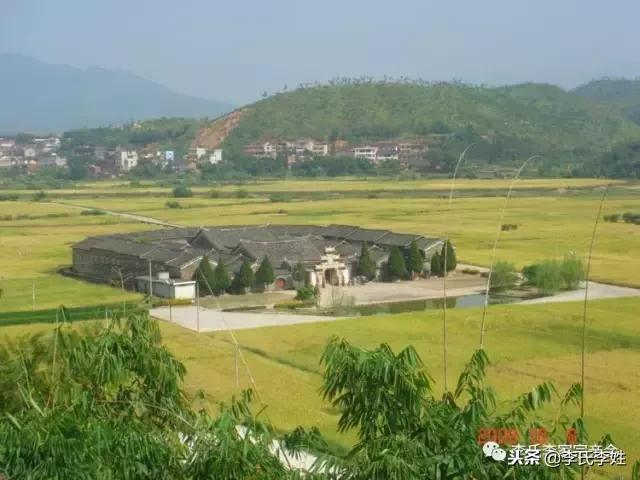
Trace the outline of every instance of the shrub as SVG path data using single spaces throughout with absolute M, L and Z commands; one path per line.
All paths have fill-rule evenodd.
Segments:
M 19 199 L 19 195 L 15 194 L 0 194 L 0 201 L 16 201 Z
M 494 264 L 491 275 L 490 282 L 490 290 L 495 291 L 502 291 L 512 289 L 516 284 L 518 277 L 514 264 L 506 261 L 499 261 Z
M 106 213 L 104 210 L 94 209 L 91 209 L 87 210 L 82 210 L 80 214 L 83 215 L 91 215 L 95 216 L 106 215 Z
M 32 196 L 33 201 L 40 201 L 44 200 L 47 196 L 46 192 L 42 191 L 38 191 Z
M 247 190 L 243 189 L 237 189 L 235 193 L 236 198 L 240 199 L 244 199 L 249 197 L 249 193 Z
M 221 195 L 220 192 L 216 191 L 217 190 L 213 190 L 209 192 L 209 197 L 213 199 L 220 198 Z
M 563 283 L 561 274 L 560 265 L 556 260 L 545 260 L 538 265 L 535 272 L 535 285 L 542 293 L 549 294 L 553 293 L 561 289 Z
M 570 289 L 576 289 L 585 277 L 585 267 L 582 259 L 572 253 L 565 256 L 560 266 L 560 273 L 565 288 Z
M 519 227 L 518 226 L 517 224 L 502 224 L 501 229 L 503 231 L 508 231 L 515 230 Z
M 293 200 L 292 199 L 291 195 L 280 193 L 276 193 L 278 194 L 272 194 L 269 198 L 271 202 L 290 202 Z
M 167 201 L 165 205 L 166 205 L 167 208 L 174 209 L 179 209 L 183 207 L 176 201 Z
M 536 285 L 536 278 L 537 270 L 539 266 L 538 264 L 533 264 L 526 266 L 522 269 L 522 274 L 524 278 L 524 283 L 528 285 Z
M 191 189 L 187 186 L 183 185 L 178 185 L 180 186 L 176 186 L 173 190 L 172 193 L 175 198 L 183 198 L 192 197 L 193 193 Z
M 316 295 L 314 288 L 310 287 L 302 287 L 298 289 L 297 288 L 296 293 L 295 300 L 306 301 L 307 301 L 315 299 Z
M 609 215 L 605 215 L 603 216 L 603 220 L 606 222 L 616 223 L 619 221 L 620 217 L 620 215 L 618 214 L 613 214 Z

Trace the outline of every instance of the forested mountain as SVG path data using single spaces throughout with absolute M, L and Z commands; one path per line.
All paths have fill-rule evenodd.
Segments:
M 125 71 L 115 71 L 92 67 L 85 70 L 64 65 L 55 65 L 43 63 L 31 58 L 18 55 L 5 54 L 0 57 L 0 133 L 30 132 L 35 133 L 61 132 L 68 129 L 104 126 L 123 123 L 128 121 L 164 117 L 215 117 L 232 109 L 230 104 L 178 94 L 163 86 Z
M 640 79 L 601 79 L 592 81 L 575 89 L 574 92 L 579 95 L 597 102 L 609 103 L 621 110 L 623 114 L 636 123 L 640 125 Z
M 471 159 L 490 163 L 513 163 L 534 154 L 541 154 L 549 167 L 560 168 L 556 173 L 567 173 L 570 167 L 596 162 L 611 146 L 640 140 L 640 127 L 623 117 L 615 106 L 599 103 L 548 84 L 528 84 L 491 88 L 454 83 L 420 84 L 413 82 L 372 82 L 345 81 L 284 92 L 264 99 L 244 109 L 243 116 L 225 140 L 226 148 L 236 151 L 249 142 L 271 137 L 291 139 L 309 137 L 320 139 L 339 138 L 353 143 L 389 138 L 414 137 L 432 133 L 453 132 L 450 142 L 443 147 L 445 155 L 456 156 L 467 142 L 477 142 L 481 145 L 470 153 Z

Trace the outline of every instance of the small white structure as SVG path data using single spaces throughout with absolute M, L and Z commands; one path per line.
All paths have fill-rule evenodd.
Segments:
M 127 172 L 135 168 L 138 164 L 138 153 L 135 151 L 120 151 L 119 154 L 118 162 L 120 170 Z
M 164 153 L 164 160 L 167 162 L 174 162 L 175 158 L 175 154 L 173 150 L 165 150 Z
M 222 160 L 222 156 L 223 150 L 221 149 L 214 149 L 212 153 L 209 156 L 209 163 L 214 165 L 220 163 Z
M 196 282 L 183 280 L 171 279 L 168 272 L 159 272 L 156 277 L 151 279 L 151 292 L 153 296 L 172 299 L 194 299 L 196 295 Z M 149 293 L 149 276 L 136 277 L 136 289 L 141 292 Z
M 206 155 L 207 151 L 207 149 L 203 147 L 196 147 L 195 151 L 196 159 L 199 160 Z

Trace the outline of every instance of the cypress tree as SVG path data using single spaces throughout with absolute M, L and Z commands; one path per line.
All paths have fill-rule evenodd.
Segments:
M 406 278 L 408 274 L 403 256 L 401 250 L 397 247 L 393 246 L 390 250 L 389 258 L 387 264 L 387 278 L 390 280 L 401 279 Z
M 260 265 L 255 275 L 255 280 L 256 284 L 264 287 L 271 284 L 275 279 L 274 271 L 270 262 L 267 256 L 265 256 Z
M 245 260 L 241 267 L 241 268 L 234 278 L 234 283 L 239 289 L 244 290 L 250 288 L 254 285 L 255 279 L 254 272 L 252 271 L 251 266 L 248 261 Z
M 409 248 L 408 256 L 406 266 L 408 271 L 418 274 L 421 274 L 423 270 L 424 261 L 421 253 L 415 241 L 412 241 Z
M 443 246 L 443 261 L 444 259 L 444 250 L 446 247 L 446 272 L 452 271 L 456 269 L 457 263 L 456 254 L 454 249 L 450 240 L 447 240 Z
M 220 293 L 224 292 L 229 288 L 231 284 L 231 280 L 228 273 L 224 263 L 220 260 L 214 271 L 215 275 L 215 282 L 214 291 Z
M 193 278 L 198 284 L 200 292 L 209 293 L 213 293 L 214 288 L 215 290 L 216 278 L 215 273 L 212 267 L 207 255 L 204 255 L 199 265 L 194 273 Z
M 440 257 L 440 254 L 436 251 L 432 256 L 430 261 L 431 269 L 430 267 L 431 275 L 436 276 L 441 276 L 442 274 L 442 261 Z
M 364 277 L 368 280 L 375 278 L 376 274 L 376 266 L 371 257 L 366 242 L 363 242 L 362 245 L 358 263 L 357 268 L 357 274 Z

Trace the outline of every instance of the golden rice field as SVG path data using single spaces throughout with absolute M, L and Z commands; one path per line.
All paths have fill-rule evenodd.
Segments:
M 324 199 L 297 198 L 294 194 L 288 202 L 272 202 L 267 194 L 253 193 L 247 198 L 210 198 L 204 195 L 183 199 L 171 199 L 166 188 L 143 186 L 134 188 L 121 183 L 84 185 L 73 191 L 58 190 L 51 202 L 14 201 L 0 203 L 0 287 L 5 291 L 0 303 L 0 311 L 32 308 L 30 285 L 36 282 L 36 308 L 54 307 L 62 303 L 66 305 L 94 304 L 121 299 L 122 293 L 114 289 L 61 278 L 56 273 L 57 269 L 70 263 L 70 245 L 88 236 L 158 228 L 133 219 L 115 215 L 81 215 L 77 205 L 123 213 L 133 213 L 174 223 L 194 226 L 281 223 L 328 224 L 343 223 L 437 236 L 449 235 L 457 247 L 459 261 L 488 265 L 491 261 L 493 244 L 498 233 L 504 197 L 486 196 L 454 197 L 450 209 L 447 194 L 432 198 L 408 194 L 372 199 L 370 194 L 380 188 L 405 189 L 449 188 L 447 181 L 412 181 L 394 182 L 387 180 L 306 181 L 264 182 L 241 187 L 247 189 L 271 189 L 283 192 L 294 192 L 300 189 L 325 192 Z M 586 254 L 599 200 L 601 180 L 558 179 L 554 180 L 525 180 L 515 185 L 538 188 L 534 193 L 516 190 L 508 204 L 503 222 L 518 224 L 518 230 L 501 233 L 496 258 L 512 261 L 519 267 L 547 257 L 563 255 L 569 251 Z M 640 229 L 637 225 L 602 223 L 599 228 L 594 253 L 592 275 L 594 279 L 621 284 L 640 285 L 640 254 Z M 635 185 L 625 184 L 606 200 L 603 213 L 640 212 L 640 196 Z M 509 182 L 498 180 L 461 180 L 456 183 L 456 191 L 467 189 L 508 188 Z M 176 200 L 183 208 L 171 209 L 166 206 L 168 200 Z M 351 188 L 355 196 L 345 197 L 338 192 Z M 74 193 L 92 191 L 90 196 L 76 197 Z M 226 185 L 223 189 L 239 188 Z

